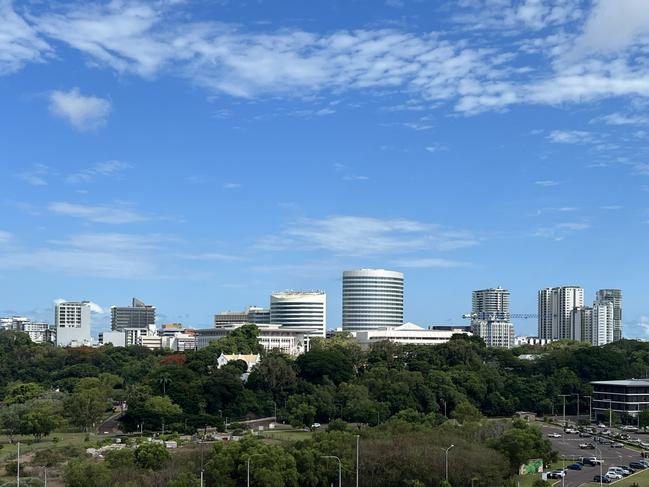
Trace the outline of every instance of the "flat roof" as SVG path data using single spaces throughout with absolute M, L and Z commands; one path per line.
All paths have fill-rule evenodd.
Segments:
M 627 380 L 622 380 L 600 381 L 592 381 L 591 384 L 596 385 L 601 385 L 624 386 L 638 386 L 649 387 L 649 379 L 629 379 Z

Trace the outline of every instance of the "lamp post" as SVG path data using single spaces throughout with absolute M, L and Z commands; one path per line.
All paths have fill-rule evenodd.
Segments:
M 447 404 L 445 399 L 442 399 L 442 400 L 444 407 L 444 415 L 446 419 L 447 417 Z
M 600 487 L 602 487 L 603 481 L 603 459 L 601 451 L 599 447 L 597 445 L 596 447 L 595 446 L 597 453 L 598 451 L 599 458 L 598 456 L 599 461 L 600 471 Z
M 563 418 L 564 428 L 566 425 L 566 405 L 565 400 L 566 402 L 566 397 L 571 396 L 567 394 L 561 394 L 558 396 L 563 398 Z
M 576 395 L 577 397 L 577 426 L 579 425 L 580 417 L 580 397 L 579 393 L 574 393 L 570 395 Z
M 589 399 L 589 423 L 592 423 L 592 396 L 584 396 L 584 397 Z
M 609 404 L 609 428 L 613 427 L 612 426 L 612 399 L 605 399 L 601 400 L 604 402 L 608 402 Z
M 17 466 L 16 483 L 16 487 L 20 487 L 20 442 L 17 442 Z
M 359 455 L 360 439 L 360 435 L 356 435 L 356 487 L 359 487 Z
M 250 487 L 250 464 L 251 458 L 255 457 L 256 456 L 264 456 L 261 454 L 257 453 L 249 456 L 247 460 L 247 487 Z
M 449 479 L 448 474 L 448 457 L 449 451 L 455 446 L 452 444 L 447 448 L 441 448 L 445 453 L 445 477 L 447 484 Z
M 341 459 L 337 456 L 330 455 L 326 456 L 322 456 L 322 458 L 336 459 L 338 463 L 338 487 L 342 487 L 342 464 Z

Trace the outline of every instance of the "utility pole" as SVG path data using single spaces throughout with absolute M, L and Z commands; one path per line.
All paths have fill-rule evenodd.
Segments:
M 360 439 L 360 435 L 356 435 L 356 487 L 359 487 L 359 455 Z
M 558 396 L 563 398 L 563 418 L 564 428 L 566 425 L 566 397 L 571 396 L 568 394 L 561 394 Z
M 338 487 L 342 487 L 342 464 L 341 459 L 337 456 L 330 455 L 326 456 L 322 456 L 322 458 L 336 459 L 338 463 Z

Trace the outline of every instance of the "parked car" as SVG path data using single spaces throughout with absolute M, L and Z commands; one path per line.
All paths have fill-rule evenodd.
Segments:
M 623 476 L 615 471 L 610 470 L 604 475 L 611 480 L 618 480 L 623 478 Z
M 579 443 L 579 448 L 582 449 L 595 449 L 595 446 L 591 443 L 581 443 L 580 445 Z
M 582 470 L 583 466 L 581 464 L 577 463 L 566 466 L 568 467 L 567 468 L 567 469 L 574 470 Z
M 631 473 L 630 471 L 624 468 L 617 466 L 612 466 L 614 467 L 609 467 L 608 471 L 617 473 L 622 476 L 624 477 L 630 475 Z
M 548 474 L 548 478 L 555 478 L 553 479 L 561 478 L 565 477 L 566 473 L 564 470 L 554 470 L 556 471 L 552 471 Z
M 624 472 L 628 472 L 627 476 L 628 475 L 635 473 L 635 470 L 631 467 L 623 465 L 618 465 L 611 468 L 616 468 L 621 470 L 623 475 L 624 475 Z
M 645 468 L 649 468 L 649 461 L 645 460 L 637 460 L 637 463 L 641 464 L 645 466 Z
M 588 457 L 587 460 L 589 464 L 594 465 L 598 465 L 603 463 L 604 462 L 596 457 Z
M 588 438 L 592 437 L 592 434 L 588 432 L 580 432 L 579 435 L 580 438 Z
M 316 422 L 317 423 L 313 423 L 311 427 L 313 429 L 317 429 L 321 427 L 321 424 Z
M 565 433 L 570 434 L 575 434 L 579 433 L 579 431 L 575 429 L 571 428 L 566 428 L 564 431 Z
M 561 434 L 554 432 L 550 433 L 549 432 L 547 436 L 551 438 L 561 438 L 562 436 Z
M 614 442 L 610 444 L 611 449 L 612 448 L 622 448 L 625 446 L 621 443 L 617 442 Z
M 599 428 L 606 428 L 606 425 L 602 423 L 600 423 L 596 426 Z
M 636 470 L 639 470 L 648 468 L 649 465 L 645 465 L 645 463 L 641 463 L 640 461 L 634 461 L 629 463 L 629 467 L 630 467 Z
M 595 475 L 593 479 L 594 482 L 609 483 L 612 481 L 607 477 L 605 476 Z
M 634 426 L 628 425 L 620 428 L 621 430 L 633 432 L 638 431 L 638 428 Z

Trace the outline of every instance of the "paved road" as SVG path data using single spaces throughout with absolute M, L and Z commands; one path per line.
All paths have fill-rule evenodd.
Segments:
M 555 448 L 559 453 L 560 457 L 565 459 L 567 465 L 574 463 L 573 459 L 584 456 L 596 456 L 604 460 L 602 468 L 603 473 L 607 473 L 608 467 L 618 465 L 627 465 L 632 461 L 641 459 L 639 452 L 624 448 L 612 448 L 608 445 L 598 445 L 600 450 L 583 450 L 578 447 L 579 443 L 591 442 L 595 444 L 592 439 L 579 438 L 576 434 L 565 434 L 560 427 L 541 425 L 543 433 L 547 437 L 548 433 L 554 432 L 562 434 L 562 438 L 549 438 Z M 586 482 L 591 482 L 594 476 L 599 474 L 600 470 L 599 466 L 589 466 L 585 465 L 581 471 L 575 470 L 568 470 L 563 482 L 558 485 L 569 487 L 576 487 Z

